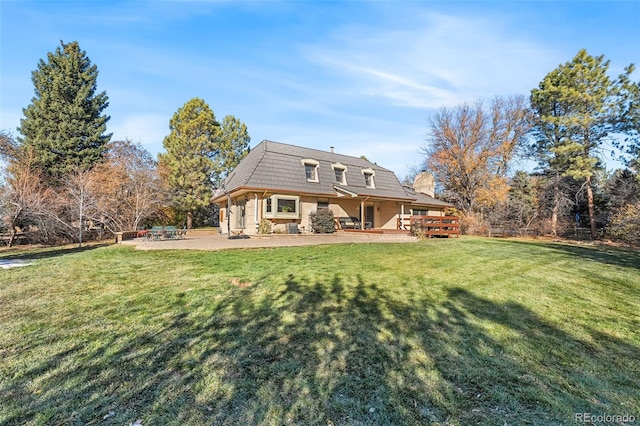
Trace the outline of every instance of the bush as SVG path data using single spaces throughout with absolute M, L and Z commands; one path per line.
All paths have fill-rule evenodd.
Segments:
M 270 221 L 264 218 L 260 221 L 258 231 L 259 234 L 268 234 L 272 232 L 272 225 Z
M 486 236 L 490 235 L 490 223 L 479 214 L 475 213 L 462 212 L 460 216 L 460 232 L 465 235 L 471 235 Z
M 327 208 L 321 208 L 314 212 L 310 212 L 310 221 L 313 232 L 318 233 L 332 233 L 335 231 L 334 216 L 333 211 Z
M 640 202 L 625 205 L 615 212 L 608 225 L 606 232 L 612 239 L 634 245 L 640 245 Z

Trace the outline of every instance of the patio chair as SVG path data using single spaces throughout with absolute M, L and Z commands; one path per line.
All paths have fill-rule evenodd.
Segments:
M 177 227 L 175 226 L 167 226 L 164 228 L 165 238 L 172 239 L 176 239 L 177 237 Z
M 148 240 L 158 240 L 163 236 L 164 232 L 164 230 L 162 226 L 153 226 L 152 229 L 147 232 L 145 238 Z
M 361 229 L 361 224 L 360 220 L 354 217 L 340 217 L 339 220 L 341 229 Z

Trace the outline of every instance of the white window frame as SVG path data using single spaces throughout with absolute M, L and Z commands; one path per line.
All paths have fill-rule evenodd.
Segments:
M 345 165 L 339 163 L 335 163 L 331 166 L 334 171 L 334 173 L 339 170 L 341 173 L 342 180 L 340 181 L 335 180 L 337 181 L 335 182 L 343 185 L 347 185 L 347 180 L 346 176 L 347 168 Z
M 263 206 L 263 217 L 271 219 L 300 219 L 301 213 L 300 196 L 288 195 L 275 194 L 264 199 Z M 294 209 L 293 211 L 279 211 L 279 200 L 286 201 L 293 201 Z M 271 205 L 272 207 L 271 212 L 267 212 L 267 199 L 271 199 Z
M 368 169 L 362 169 L 361 171 L 365 180 L 365 186 L 368 188 L 374 188 L 375 190 L 375 178 L 374 180 L 375 175 L 375 171 L 370 168 L 366 168 Z M 370 184 L 367 184 L 367 176 L 371 177 L 370 178 Z
M 318 183 L 319 181 L 319 176 L 318 169 L 319 163 L 317 160 L 309 159 L 304 159 L 301 161 L 305 169 L 305 177 L 307 181 L 307 182 L 311 182 Z M 315 178 L 308 178 L 307 175 L 307 167 L 312 167 L 314 171 Z

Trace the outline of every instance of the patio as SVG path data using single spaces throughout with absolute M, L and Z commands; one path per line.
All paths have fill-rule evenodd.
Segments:
M 285 234 L 253 235 L 249 238 L 241 239 L 228 239 L 226 235 L 186 235 L 185 239 L 150 241 L 142 237 L 122 241 L 121 244 L 134 246 L 139 250 L 160 250 L 173 249 L 196 250 L 206 250 L 213 251 L 217 250 L 274 247 L 299 246 L 329 244 L 364 243 L 376 242 L 389 243 L 405 243 L 418 242 L 417 238 L 406 235 L 361 233 L 350 232 L 346 233 L 338 232 L 333 234 L 289 235 Z

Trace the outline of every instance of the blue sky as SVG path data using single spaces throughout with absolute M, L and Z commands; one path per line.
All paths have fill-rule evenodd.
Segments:
M 109 94 L 108 129 L 115 139 L 129 138 L 144 145 L 153 155 L 163 151 L 162 141 L 169 131 L 169 120 L 179 107 L 193 97 L 204 98 L 219 119 L 232 114 L 247 125 L 253 146 L 266 139 L 325 150 L 334 145 L 336 152 L 357 156 L 364 155 L 403 178 L 410 167 L 420 164 L 430 116 L 437 108 L 503 95 L 527 94 L 553 69 L 570 59 L 583 47 L 592 55 L 604 54 L 611 62 L 611 73 L 617 73 L 630 63 L 640 64 L 640 1 L 308 1 L 32 1 L 0 0 L 0 128 L 16 133 L 23 111 L 34 95 L 31 74 L 39 61 L 63 42 L 77 41 L 99 70 L 98 89 Z

